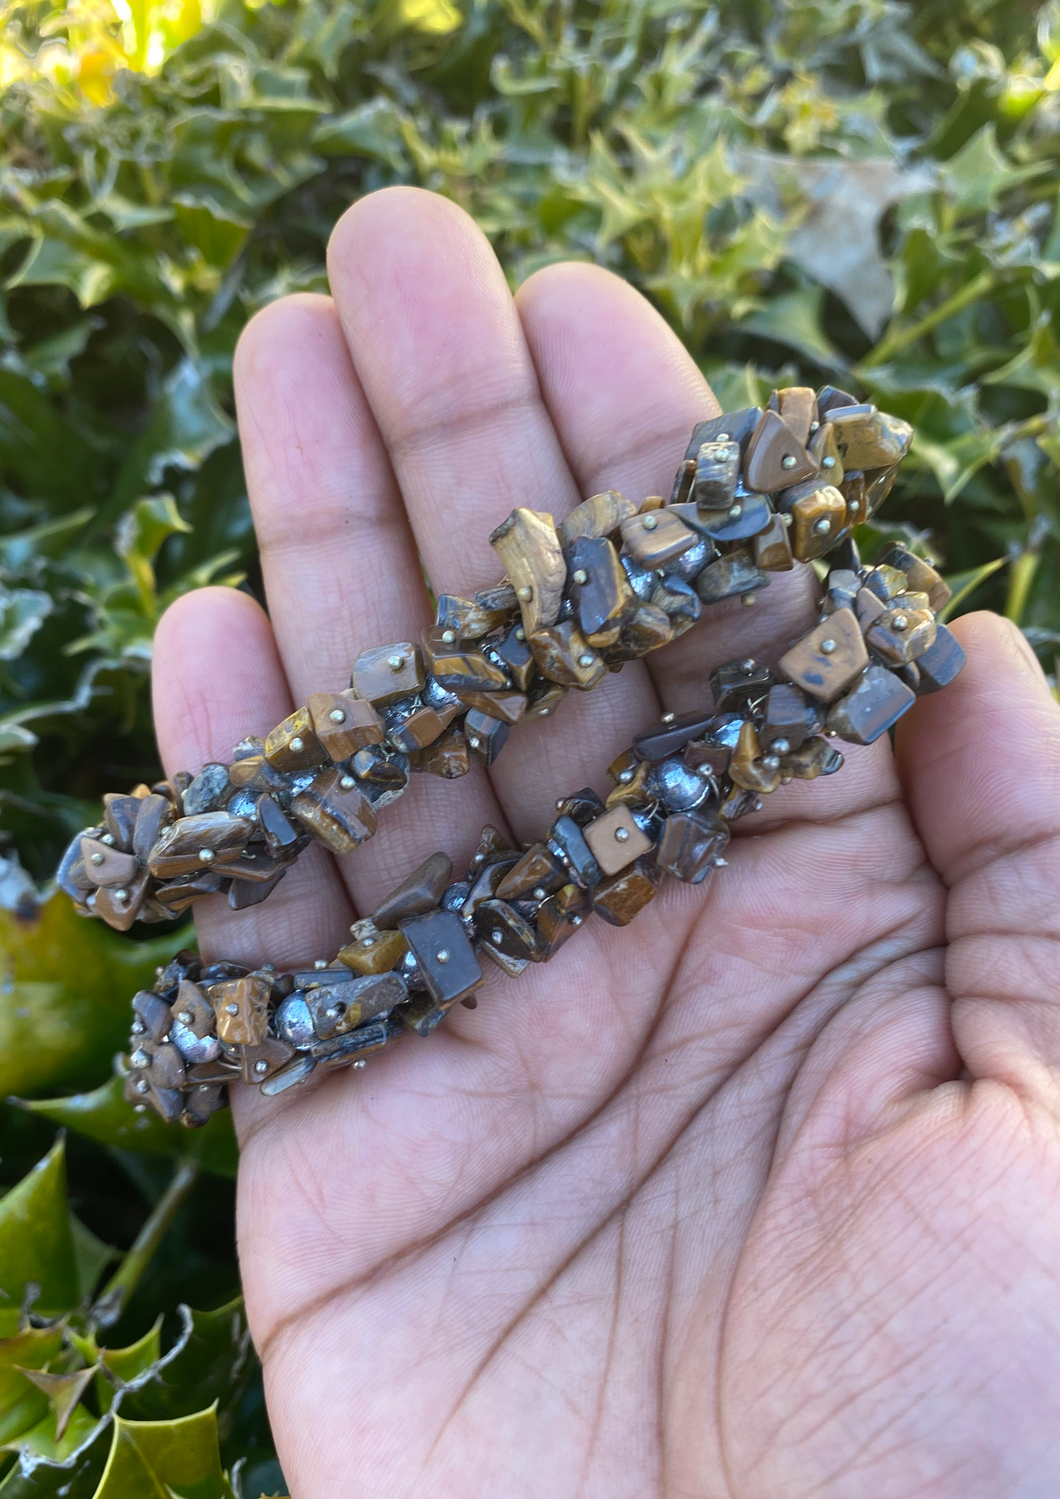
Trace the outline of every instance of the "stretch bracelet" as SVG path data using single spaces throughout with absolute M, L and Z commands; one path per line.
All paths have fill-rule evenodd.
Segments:
M 436 852 L 352 930 L 342 951 L 302 972 L 202 960 L 186 950 L 160 971 L 154 989 L 136 994 L 125 1091 L 131 1102 L 194 1128 L 227 1102 L 227 1085 L 238 1078 L 276 1094 L 321 1068 L 360 1064 L 406 1030 L 428 1035 L 457 1001 L 473 1008 L 485 956 L 511 976 L 552 957 L 592 913 L 623 927 L 652 899 L 665 875 L 700 884 L 723 860 L 729 825 L 783 783 L 835 772 L 843 763 L 835 738 L 866 745 L 885 733 L 921 694 L 947 686 L 964 664 L 962 647 L 936 617 L 950 591 L 932 565 L 893 542 L 866 568 L 849 533 L 884 500 L 913 435 L 909 425 L 837 389 L 776 391 L 768 403 L 697 424 L 668 503 L 653 495 L 638 506 L 614 490 L 591 497 L 557 524 L 548 514 L 519 507 L 490 537 L 508 575 L 470 599 L 444 594 L 420 643 L 401 642 L 360 653 L 344 692 L 315 694 L 266 737 L 241 740 L 231 761 L 105 799 L 104 822 L 77 835 L 63 856 L 57 879 L 81 912 L 120 928 L 172 919 L 204 895 L 225 891 L 234 910 L 264 900 L 310 841 L 346 855 L 374 833 L 378 811 L 404 791 L 413 770 L 453 778 L 497 759 L 514 723 L 551 714 L 570 687 L 588 691 L 610 671 L 667 643 L 695 623 L 704 604 L 739 594 L 748 603 L 776 572 L 834 551 L 817 624 L 783 654 L 775 671 L 746 658 L 711 672 L 712 712 L 664 716 L 608 768 L 614 788 L 604 801 L 589 788 L 557 802 L 557 816 L 543 840 L 517 850 L 488 827 L 465 876 L 456 880 L 449 856 Z

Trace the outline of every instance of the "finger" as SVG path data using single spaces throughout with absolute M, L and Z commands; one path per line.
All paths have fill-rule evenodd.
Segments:
M 466 594 L 496 579 L 503 569 L 487 539 L 515 505 L 562 515 L 581 499 L 542 400 L 534 368 L 504 275 L 485 237 L 468 216 L 447 200 L 418 190 L 391 189 L 364 198 L 344 215 L 329 245 L 329 274 L 354 363 L 395 469 L 433 589 Z M 587 703 L 572 693 L 557 724 L 520 726 L 501 761 L 499 785 L 520 792 L 505 802 L 522 831 L 558 793 L 599 773 L 600 754 L 621 737 L 618 727 L 652 712 L 653 701 L 642 669 L 631 667 L 598 688 Z M 582 336 L 575 323 L 568 335 Z
M 296 703 L 304 703 L 310 693 L 347 687 L 353 662 L 361 649 L 416 638 L 431 614 L 421 566 L 385 447 L 352 364 L 333 302 L 326 297 L 296 296 L 274 303 L 255 316 L 242 335 L 235 360 L 235 385 L 248 488 L 277 643 Z M 499 816 L 485 776 L 476 773 L 454 788 L 422 775 L 402 802 L 386 810 L 386 837 L 372 841 L 338 866 L 359 907 L 370 911 L 387 888 L 438 847 L 447 846 L 454 826 L 466 828 L 463 843 L 472 848 L 483 823 Z
M 1046 1069 L 1060 1064 L 1060 922 L 1055 893 L 1060 881 L 1060 710 L 1028 645 L 1014 624 L 981 612 L 957 621 L 953 628 L 968 655 L 965 670 L 945 692 L 922 699 L 898 727 L 898 761 L 913 817 L 929 857 L 950 890 L 947 912 L 947 987 L 954 1002 L 953 1021 L 958 1047 L 972 1076 L 995 1076 L 1024 1090 L 1046 1091 L 1055 1107 L 1055 1082 Z
M 638 499 L 647 494 L 668 495 L 694 423 L 716 414 L 721 409 L 696 364 L 664 320 L 632 286 L 599 267 L 564 263 L 537 272 L 519 291 L 517 303 L 546 404 L 581 490 L 587 494 L 614 487 Z M 815 585 L 812 570 L 799 564 L 791 573 L 775 573 L 753 608 L 744 607 L 738 598 L 706 607 L 702 622 L 678 641 L 649 658 L 649 667 L 665 706 L 678 711 L 702 706 L 707 696 L 706 678 L 711 666 L 736 657 L 755 656 L 771 663 L 814 618 Z
M 230 762 L 232 746 L 248 734 L 263 735 L 292 709 L 287 687 L 268 618 L 251 598 L 234 590 L 210 587 L 181 597 L 164 615 L 155 634 L 152 684 L 156 730 L 162 761 L 170 775 L 183 768 L 195 772 L 208 761 Z M 267 959 L 281 966 L 307 963 L 335 951 L 348 927 L 351 912 L 330 860 L 320 849 L 308 849 L 263 904 L 234 913 L 223 895 L 202 900 L 195 905 L 196 926 L 204 954 L 257 964 Z

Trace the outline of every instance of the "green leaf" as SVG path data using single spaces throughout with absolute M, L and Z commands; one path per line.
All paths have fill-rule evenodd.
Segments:
M 59 1354 L 62 1344 L 62 1328 L 57 1326 L 42 1328 L 29 1326 L 0 1341 L 0 1444 L 5 1444 L 36 1425 L 47 1414 L 48 1397 L 27 1378 L 23 1371 L 27 1369 L 42 1369 Z
M 153 609 L 156 592 L 154 562 L 162 545 L 171 535 L 191 532 L 191 526 L 181 518 L 172 495 L 164 494 L 140 499 L 122 519 L 116 532 L 116 549 L 131 571 L 146 611 Z
M 163 1319 L 161 1313 L 150 1329 L 135 1343 L 120 1349 L 97 1348 L 93 1338 L 91 1356 L 103 1366 L 96 1376 L 96 1397 L 101 1411 L 109 1409 L 122 1385 L 134 1382 L 138 1377 L 147 1373 L 161 1358 L 161 1331 Z M 112 1377 L 108 1379 L 105 1369 Z
M 234 1499 L 234 1494 L 221 1466 L 215 1406 L 207 1409 L 180 1419 L 153 1421 L 132 1421 L 119 1416 L 115 1418 L 113 1443 L 95 1499 Z
M 137 493 L 159 485 L 169 467 L 192 472 L 199 468 L 213 451 L 231 440 L 234 425 L 218 404 L 209 374 L 197 360 L 187 357 L 179 362 L 168 376 L 146 426 L 132 447 L 118 475 L 107 509 L 109 513 L 120 513 L 132 502 Z
M 821 287 L 812 286 L 774 298 L 740 320 L 739 328 L 763 336 L 792 348 L 830 369 L 840 369 L 846 363 L 824 332 L 822 313 L 824 293 Z
M 241 1298 L 237 1299 L 212 1312 L 193 1311 L 186 1307 L 179 1308 L 184 1326 L 175 1346 L 149 1371 L 132 1380 L 124 1392 L 120 1409 L 127 1415 L 146 1420 L 159 1420 L 182 1416 L 205 1400 L 225 1408 L 237 1397 L 241 1381 L 248 1371 L 251 1345 Z
M 78 1412 L 77 1407 L 82 1395 L 95 1376 L 96 1368 L 90 1366 L 68 1372 L 49 1372 L 41 1370 L 23 1370 L 26 1378 L 45 1395 L 50 1407 L 49 1417 L 17 1441 L 17 1450 L 31 1450 L 59 1461 L 68 1456 L 79 1446 L 95 1423 L 95 1419 L 84 1409 Z
M 21 1452 L 17 1463 L 0 1483 L 0 1499 L 94 1499 L 112 1442 L 111 1422 L 107 1419 L 97 1424 L 79 1450 L 59 1463 L 50 1462 L 31 1452 Z
M 229 267 L 245 244 L 252 225 L 250 220 L 227 212 L 210 196 L 196 198 L 186 194 L 175 196 L 174 205 L 178 225 L 186 241 L 197 249 L 207 265 L 223 270 Z
M 0 909 L 0 968 L 5 986 L 0 1011 L 0 1097 L 12 1094 L 26 1095 L 56 1085 L 92 1082 L 109 1072 L 112 1056 L 127 1044 L 131 995 L 153 982 L 157 965 L 168 961 L 187 939 L 178 931 L 147 942 L 133 943 L 99 922 L 79 917 L 67 897 L 58 891 L 41 904 L 18 912 Z
M 979 586 L 1008 562 L 1008 557 L 1000 557 L 970 569 L 946 576 L 945 581 L 952 591 L 951 598 L 938 614 L 939 621 L 944 623 L 951 619 Z
M 89 1298 L 106 1266 L 117 1256 L 117 1251 L 101 1240 L 85 1226 L 75 1214 L 71 1213 L 71 1230 L 73 1238 L 80 1301 Z
M 9 589 L 0 584 L 0 661 L 16 661 L 24 652 L 33 636 L 53 609 L 53 600 L 46 591 L 25 589 Z
M 77 1305 L 80 1295 L 78 1270 L 66 1198 L 65 1151 L 61 1135 L 52 1149 L 23 1180 L 0 1198 L 0 1297 L 8 1305 L 20 1305 L 27 1285 L 34 1282 L 40 1289 L 33 1308 L 44 1315 L 54 1315 Z
M 189 1132 L 172 1129 L 150 1110 L 138 1115 L 122 1095 L 122 1077 L 116 1074 L 95 1090 L 70 1097 L 23 1102 L 23 1108 L 107 1146 L 155 1156 L 192 1159 L 214 1174 L 232 1177 L 236 1173 L 238 1152 L 229 1111 L 218 1111 L 202 1129 Z

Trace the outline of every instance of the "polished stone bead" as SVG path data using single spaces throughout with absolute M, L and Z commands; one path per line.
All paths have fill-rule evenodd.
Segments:
M 636 514 L 637 508 L 635 503 L 617 491 L 611 490 L 592 496 L 574 508 L 558 525 L 558 533 L 562 545 L 567 546 L 578 537 L 610 537 L 617 531 L 623 521 Z
M 415 917 L 402 922 L 401 929 L 421 973 L 423 982 L 435 1004 L 448 1005 L 477 989 L 483 980 L 480 964 L 457 913 L 438 909 L 427 915 Z
M 208 763 L 196 776 L 185 791 L 183 801 L 185 815 L 192 815 L 217 810 L 222 806 L 229 793 L 230 785 L 227 765 L 217 763 Z
M 674 638 L 674 629 L 665 611 L 650 603 L 641 605 L 628 624 L 624 626 L 618 644 L 605 654 L 609 663 L 638 658 L 669 643 Z
M 886 605 L 891 603 L 907 591 L 909 585 L 907 576 L 902 570 L 889 565 L 875 565 L 865 578 L 865 587 Z
M 734 786 L 718 808 L 718 816 L 727 823 L 760 810 L 762 806 L 762 800 L 756 792 Z
M 748 489 L 760 493 L 774 492 L 811 477 L 816 471 L 816 465 L 803 446 L 794 436 L 791 430 L 777 413 L 766 409 L 748 443 L 744 466 L 744 480 Z
M 386 706 L 403 698 L 417 694 L 424 685 L 424 665 L 421 651 L 414 643 L 404 641 L 363 651 L 357 657 L 352 670 L 352 687 L 358 698 L 365 699 L 379 707 Z
M 315 1060 L 317 1065 L 327 1069 L 341 1068 L 381 1050 L 400 1032 L 400 1025 L 391 1019 L 379 1018 L 351 1031 L 317 1043 L 311 1049 L 309 1055 Z
M 876 566 L 887 565 L 903 573 L 906 577 L 908 589 L 926 593 L 930 608 L 937 613 L 949 602 L 952 592 L 941 576 L 933 566 L 896 541 L 884 545 L 874 560 Z
M 444 852 L 435 852 L 382 900 L 371 917 L 378 930 L 397 929 L 403 919 L 428 913 L 437 906 L 452 877 L 452 862 Z
M 866 486 L 864 473 L 859 470 L 852 470 L 845 473 L 844 481 L 837 486 L 846 504 L 845 526 L 854 526 L 867 519 L 867 509 Z
M 407 984 L 398 972 L 385 972 L 380 974 L 349 977 L 345 980 L 312 987 L 304 990 L 304 998 L 311 1014 L 316 1035 L 325 1040 L 337 1034 L 343 1034 L 401 1003 L 407 998 Z
M 691 584 L 699 573 L 716 554 L 715 548 L 709 538 L 700 535 L 695 546 L 667 565 L 662 581 L 671 585 L 676 580 L 684 584 Z M 655 581 L 655 588 L 644 597 L 638 591 L 637 596 L 644 602 L 652 602 L 652 594 L 660 584 Z M 624 569 L 629 577 L 630 564 L 628 558 L 622 560 Z M 648 572 L 647 577 L 653 580 L 658 579 L 658 573 Z
M 507 605 L 489 608 L 475 600 L 470 600 L 456 595 L 444 594 L 437 599 L 435 624 L 441 632 L 451 631 L 458 640 L 479 639 L 506 624 L 510 611 Z
M 135 995 L 132 1001 L 132 1010 L 143 1025 L 149 1038 L 153 1041 L 160 1042 L 168 1033 L 171 1022 L 170 1008 L 156 991 L 140 990 Z M 212 1021 L 212 1010 L 209 1019 Z
M 856 596 L 854 606 L 855 612 L 863 632 L 867 630 L 875 619 L 885 612 L 887 606 L 877 595 L 865 587 L 860 587 Z
M 865 478 L 865 518 L 870 518 L 880 507 L 891 492 L 898 470 L 898 465 L 888 467 L 866 473 Z
M 255 1045 L 248 1045 L 241 1048 L 240 1056 L 243 1082 L 253 1084 L 259 1084 L 269 1077 L 275 1074 L 295 1056 L 295 1048 L 281 1039 L 267 1036 L 263 1041 Z
M 825 385 L 817 392 L 817 408 L 819 418 L 823 420 L 824 416 L 838 408 L 859 405 L 857 397 L 831 385 Z
M 520 692 L 525 693 L 529 687 L 536 669 L 533 654 L 527 641 L 525 630 L 521 624 L 514 624 L 497 639 L 491 643 L 491 653 L 497 657 L 510 678 L 512 686 Z
M 420 707 L 406 715 L 396 714 L 392 722 L 388 716 L 388 738 L 391 744 L 400 751 L 410 753 L 422 749 L 438 740 L 456 714 L 456 708 L 448 708 L 440 712 L 428 707 Z
M 679 715 L 666 715 L 661 723 L 634 736 L 633 747 L 637 755 L 647 760 L 656 761 L 677 753 L 690 741 L 707 732 L 713 721 L 713 714 L 705 712 L 692 712 Z
M 797 779 L 808 780 L 835 773 L 844 764 L 842 754 L 834 748 L 827 738 L 815 737 L 807 740 L 783 759 L 784 770 Z
M 239 1045 L 256 1045 L 265 1039 L 268 1029 L 268 1005 L 270 986 L 263 976 L 252 974 L 244 977 L 210 985 L 205 992 L 215 1011 L 217 1036 L 225 1043 Z
M 815 392 L 811 388 L 794 386 L 778 390 L 778 404 L 780 417 L 789 428 L 797 442 L 805 446 L 811 434 L 811 429 L 817 421 L 817 405 Z
M 769 575 L 756 566 L 752 549 L 746 545 L 710 563 L 698 576 L 695 583 L 697 593 L 704 602 L 713 603 L 734 595 L 752 593 L 768 585 Z
M 338 960 L 356 973 L 362 975 L 372 975 L 389 971 L 398 965 L 407 951 L 407 943 L 399 930 L 380 930 L 371 918 L 363 918 L 351 926 L 351 940 L 337 954 Z
M 431 1035 L 446 1016 L 450 1007 L 436 1004 L 425 995 L 414 995 L 403 1005 L 398 1013 L 404 1026 L 423 1037 Z
M 591 891 L 592 909 L 612 926 L 625 927 L 654 898 L 660 873 L 650 861 L 643 859 L 618 873 L 601 880 Z
M 720 415 L 696 424 L 685 455 L 686 459 L 695 460 L 702 445 L 706 443 L 734 441 L 744 450 L 758 425 L 762 415 L 762 409 L 756 406 Z
M 197 1038 L 201 1039 L 206 1037 L 212 1032 L 214 1025 L 214 1011 L 212 1006 L 206 999 L 201 988 L 194 982 L 186 978 L 181 980 L 176 996 L 170 1008 L 171 1019 L 181 1024 Z
M 348 759 L 359 749 L 382 741 L 385 732 L 383 724 L 371 702 L 353 696 L 351 691 L 340 693 L 315 693 L 308 700 L 307 707 L 315 734 L 333 763 L 339 763 Z
M 550 841 L 563 857 L 575 880 L 584 887 L 590 887 L 600 880 L 602 873 L 594 855 L 586 842 L 582 829 L 570 815 L 560 815 L 549 830 Z
M 696 467 L 695 459 L 685 459 L 677 469 L 671 491 L 669 504 L 674 505 L 685 503 L 692 498 Z
M 753 537 L 752 545 L 755 566 L 762 571 L 784 571 L 793 569 L 794 561 L 786 516 L 773 514 L 768 526 Z
M 284 773 L 312 768 L 329 760 L 327 752 L 314 734 L 308 708 L 302 707 L 292 714 L 271 731 L 266 740 L 264 756 L 273 768 Z
M 835 431 L 830 421 L 822 421 L 810 439 L 808 450 L 817 466 L 821 481 L 839 487 L 843 480 L 845 472 L 835 436 Z
M 163 1041 L 142 1040 L 137 1048 L 138 1056 L 134 1052 L 133 1059 L 134 1063 L 145 1058 L 149 1059 L 146 1069 L 150 1085 L 156 1088 L 180 1088 L 185 1082 L 185 1071 L 184 1062 L 179 1051 L 173 1044 Z
M 207 872 L 196 876 L 185 876 L 171 883 L 158 886 L 154 892 L 154 897 L 174 916 L 182 914 L 198 899 L 219 892 L 225 884 L 223 874 L 215 872 Z
M 590 646 L 573 621 L 567 620 L 544 628 L 527 637 L 542 677 L 565 686 L 588 690 L 597 684 L 606 673 L 606 665 L 596 648 Z
M 69 844 L 63 854 L 56 872 L 56 884 L 70 899 L 79 904 L 83 902 L 88 893 L 96 888 L 96 882 L 86 871 L 80 855 L 82 835 L 78 834 Z
M 794 556 L 801 561 L 809 561 L 829 551 L 846 525 L 847 504 L 839 490 L 833 486 L 825 484 L 800 497 L 791 504 L 791 543 Z
M 150 1087 L 145 1100 L 167 1124 L 175 1123 L 184 1113 L 184 1095 L 179 1088 Z
M 578 623 L 583 635 L 593 636 L 603 632 L 611 637 L 603 643 L 611 643 L 621 626 L 635 613 L 638 601 L 630 586 L 616 549 L 608 539 L 603 537 L 577 537 L 566 547 L 570 593 Z
M 840 608 L 854 609 L 861 586 L 860 575 L 852 570 L 833 568 L 827 576 L 826 585 L 827 591 L 822 605 L 828 613 Z
M 773 513 L 769 500 L 762 495 L 739 492 L 726 511 L 700 511 L 692 504 L 670 506 L 668 513 L 677 514 L 686 525 L 706 541 L 724 543 L 746 540 L 760 533 L 770 525 Z
M 227 1090 L 219 1085 L 197 1084 L 187 1090 L 183 1096 L 184 1111 L 181 1122 L 189 1123 L 194 1127 L 199 1127 L 207 1122 L 212 1115 L 227 1104 Z
M 712 782 L 709 775 L 700 770 L 690 768 L 682 758 L 672 757 L 653 764 L 648 786 L 653 796 L 659 799 L 668 810 L 673 811 L 690 809 L 703 803 L 711 792 Z
M 687 631 L 700 617 L 702 610 L 701 602 L 692 585 L 668 572 L 660 578 L 652 595 L 651 603 L 666 613 L 676 638 Z
M 510 691 L 512 684 L 502 666 L 487 658 L 481 649 L 462 648 L 441 638 L 445 633 L 435 625 L 423 631 L 424 653 L 436 681 L 449 692 L 460 693 L 467 691 Z
M 281 1093 L 305 1080 L 315 1068 L 317 1059 L 306 1053 L 302 1053 L 276 1073 L 266 1079 L 260 1086 L 260 1091 L 267 1096 L 277 1096 Z
M 916 609 L 908 607 L 905 598 L 900 596 L 891 607 L 877 616 L 865 632 L 866 642 L 875 655 L 891 666 L 899 666 L 918 659 L 934 642 L 936 635 L 936 624 L 934 615 L 930 609 Z
M 651 850 L 653 844 L 637 824 L 625 805 L 617 805 L 604 812 L 583 828 L 584 838 L 604 875 L 613 875 Z
M 780 761 L 778 755 L 768 752 L 763 756 L 756 728 L 752 722 L 747 721 L 742 726 L 738 743 L 731 757 L 728 774 L 735 785 L 763 794 L 769 794 L 776 790 L 781 783 Z
M 227 767 L 227 775 L 230 787 L 239 790 L 250 788 L 261 790 L 265 789 L 278 791 L 286 788 L 289 783 L 288 777 L 277 771 L 265 760 L 263 755 L 245 757 Z
M 169 879 L 218 866 L 236 860 L 255 832 L 255 825 L 250 819 L 230 816 L 227 812 L 219 811 L 181 818 L 164 828 L 149 857 L 148 866 L 152 875 L 159 879 Z
M 171 796 L 175 811 L 181 816 L 183 805 L 183 795 L 193 778 L 190 773 L 183 771 L 177 771 L 169 782 L 160 783 L 154 787 L 154 791 L 166 794 L 166 787 Z
M 718 779 L 726 774 L 735 743 L 727 743 L 712 732 L 708 732 L 703 737 L 693 741 L 686 746 L 682 756 L 682 762 L 689 771 L 700 777 L 709 776 Z
M 271 883 L 286 866 L 283 860 L 276 858 L 268 847 L 259 842 L 248 845 L 236 860 L 224 865 L 223 872 L 226 878 L 253 884 Z
M 525 717 L 529 719 L 553 717 L 569 689 L 565 686 L 539 678 L 532 683 L 528 693 L 528 704 Z
M 473 600 L 483 608 L 489 610 L 503 610 L 509 617 L 518 613 L 518 602 L 514 587 L 508 579 L 503 579 L 498 582 L 475 592 Z
M 502 560 L 518 598 L 524 630 L 529 637 L 537 630 L 552 625 L 559 619 L 567 570 L 560 540 L 551 516 L 519 506 L 490 536 L 490 542 Z
M 350 766 L 354 776 L 365 785 L 374 806 L 386 805 L 402 793 L 406 786 L 408 777 L 401 760 L 389 756 L 379 749 L 371 746 L 358 751 L 351 759 Z
M 174 997 L 182 980 L 186 978 L 196 982 L 204 968 L 198 953 L 186 948 L 178 951 L 156 978 L 155 991 L 169 998 Z
M 952 683 L 966 662 L 965 652 L 952 632 L 943 624 L 937 622 L 935 641 L 916 662 L 919 673 L 917 692 L 922 695 L 927 695 L 942 689 Z
M 650 763 L 646 761 L 638 764 L 630 770 L 629 777 L 615 786 L 606 798 L 605 806 L 609 809 L 616 806 L 642 807 L 652 799 L 649 787 Z
M 592 787 L 586 786 L 573 794 L 557 800 L 556 809 L 558 815 L 571 817 L 582 829 L 604 810 L 604 803 Z
M 656 861 L 660 869 L 673 875 L 684 883 L 701 884 L 711 873 L 729 840 L 729 835 L 724 823 L 715 817 L 696 811 L 674 812 L 665 820 L 656 853 Z
M 287 866 L 280 866 L 268 880 L 259 882 L 236 878 L 232 879 L 228 889 L 228 902 L 231 910 L 243 910 L 261 903 L 273 892 L 287 871 Z
M 727 511 L 733 501 L 739 476 L 740 446 L 736 441 L 718 442 L 703 443 L 696 454 L 692 496 L 700 512 Z
M 464 731 L 468 748 L 486 766 L 492 765 L 503 749 L 511 732 L 510 724 L 503 719 L 475 708 L 468 711 L 464 723 Z
M 134 796 L 111 793 L 105 793 L 104 798 L 104 818 L 108 832 L 118 848 L 127 852 L 131 849 L 134 830 L 143 799 Z
M 496 953 L 506 958 L 528 962 L 538 960 L 536 932 L 533 926 L 509 904 L 502 899 L 494 898 L 478 903 L 474 913 L 473 922 L 477 938 Z
M 454 726 L 449 729 L 433 744 L 409 757 L 411 768 L 419 772 L 433 774 L 445 779 L 455 779 L 467 773 L 470 768 L 470 755 L 465 735 L 460 728 Z
M 93 898 L 95 913 L 114 929 L 120 931 L 127 931 L 140 916 L 148 893 L 149 876 L 147 870 L 143 870 L 121 886 L 99 888 Z
M 561 864 L 543 843 L 535 843 L 523 853 L 516 863 L 508 870 L 496 888 L 497 897 L 506 901 L 533 896 L 540 899 L 538 892 L 547 895 L 560 888 L 566 881 L 567 877 Z
M 874 405 L 859 405 L 834 410 L 829 414 L 845 469 L 874 469 L 896 465 L 904 458 L 912 442 L 913 430 L 908 423 L 887 413 L 879 412 Z
M 861 744 L 869 744 L 880 738 L 915 701 L 915 693 L 894 674 L 881 665 L 871 664 L 850 692 L 833 704 L 828 714 L 827 727 L 845 740 Z
M 589 899 L 585 892 L 575 884 L 568 883 L 542 903 L 536 917 L 539 950 L 543 958 L 547 960 L 583 925 L 590 910 Z
M 263 793 L 256 801 L 256 816 L 267 843 L 274 855 L 282 857 L 296 851 L 301 835 L 269 793 Z
M 710 688 L 717 714 L 744 713 L 750 704 L 756 702 L 766 694 L 773 680 L 772 675 L 768 667 L 749 658 L 723 663 L 712 670 L 709 677 Z
M 93 885 L 119 887 L 128 884 L 136 878 L 139 867 L 135 856 L 103 842 L 86 836 L 81 838 L 80 855 L 86 874 Z
M 314 779 L 310 787 L 298 794 L 292 802 L 292 814 L 317 838 L 338 856 L 346 855 L 375 833 L 376 816 L 371 802 L 359 784 L 345 785 L 353 779 L 336 767 L 323 772 Z
M 810 696 L 820 701 L 831 701 L 843 692 L 868 663 L 869 657 L 857 619 L 851 610 L 837 610 L 789 649 L 779 662 L 780 672 Z
M 683 522 L 672 507 L 641 513 L 622 522 L 621 529 L 622 540 L 628 554 L 639 567 L 650 569 L 661 569 L 697 543 L 697 533 Z
M 633 591 L 642 604 L 649 602 L 658 582 L 658 573 L 654 570 L 640 567 L 628 553 L 621 553 L 620 558 L 621 564 Z M 667 571 L 672 573 L 679 565 L 683 557 L 687 557 L 693 554 L 700 555 L 703 547 L 702 538 L 699 538 L 695 546 L 684 553 L 667 567 Z
M 760 739 L 767 748 L 772 748 L 778 740 L 790 750 L 798 748 L 806 737 L 808 726 L 807 703 L 801 692 L 796 688 L 784 682 L 770 687 L 765 704 L 764 718 L 760 730 Z M 775 753 L 787 753 L 784 749 Z
M 425 682 L 418 699 L 421 704 L 432 708 L 440 713 L 451 708 L 458 713 L 463 705 L 461 698 L 438 683 L 434 676 L 428 673 Z
M 139 808 L 132 836 L 132 851 L 139 860 L 146 861 L 163 829 L 174 820 L 173 803 L 162 794 L 153 793 L 139 802 Z
M 470 917 L 481 902 L 496 898 L 500 886 L 517 861 L 517 856 L 513 851 L 506 855 L 494 858 L 490 861 L 477 864 L 473 861 L 470 872 L 472 876 L 466 896 L 460 908 L 461 916 Z

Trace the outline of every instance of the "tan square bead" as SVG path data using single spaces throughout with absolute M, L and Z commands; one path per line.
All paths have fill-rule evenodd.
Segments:
M 832 547 L 846 523 L 847 503 L 843 495 L 832 485 L 825 484 L 812 493 L 797 500 L 791 505 L 792 527 L 791 531 L 792 551 L 799 561 L 808 561 L 822 555 Z
M 352 671 L 352 685 L 357 697 L 382 706 L 419 692 L 424 685 L 424 671 L 421 651 L 417 645 L 406 641 L 366 650 L 357 657 Z
M 805 445 L 809 438 L 811 426 L 816 418 L 816 395 L 812 388 L 794 386 L 781 389 L 778 393 L 779 414 L 798 442 Z
M 379 716 L 370 702 L 354 697 L 351 691 L 340 693 L 316 693 L 309 697 L 307 705 L 314 733 L 332 761 L 336 763 L 349 759 L 358 749 L 381 742 L 386 732 Z
M 791 570 L 794 564 L 792 549 L 788 533 L 787 518 L 781 515 L 774 515 L 766 528 L 753 537 L 752 542 L 755 566 L 764 571 Z
M 314 732 L 309 710 L 303 706 L 279 724 L 270 732 L 266 740 L 264 754 L 269 763 L 278 771 L 287 772 L 310 768 L 323 763 L 329 756 Z
M 266 980 L 256 975 L 249 975 L 243 978 L 213 985 L 205 992 L 217 1017 L 217 1035 L 223 1042 L 241 1045 L 259 1045 L 266 1038 L 268 1027 L 268 1001 L 270 989 Z
M 699 537 L 678 516 L 666 509 L 657 509 L 628 518 L 621 523 L 622 540 L 629 554 L 638 565 L 645 568 L 658 568 L 677 558 L 697 544 Z
M 828 702 L 840 695 L 868 664 L 869 656 L 857 619 L 850 609 L 841 609 L 836 611 L 795 644 L 779 661 L 780 673 L 817 701 Z
M 340 950 L 337 956 L 338 960 L 359 975 L 372 975 L 392 971 L 407 952 L 407 943 L 399 930 L 380 931 L 369 918 L 364 918 L 351 928 L 352 940 Z
M 502 560 L 515 591 L 521 610 L 523 626 L 528 636 L 538 629 L 555 623 L 559 617 L 567 571 L 560 541 L 551 515 L 519 506 L 490 536 L 490 542 Z
M 615 874 L 649 851 L 653 846 L 651 841 L 636 823 L 626 805 L 620 804 L 613 807 L 587 825 L 583 830 L 585 840 L 605 875 Z

